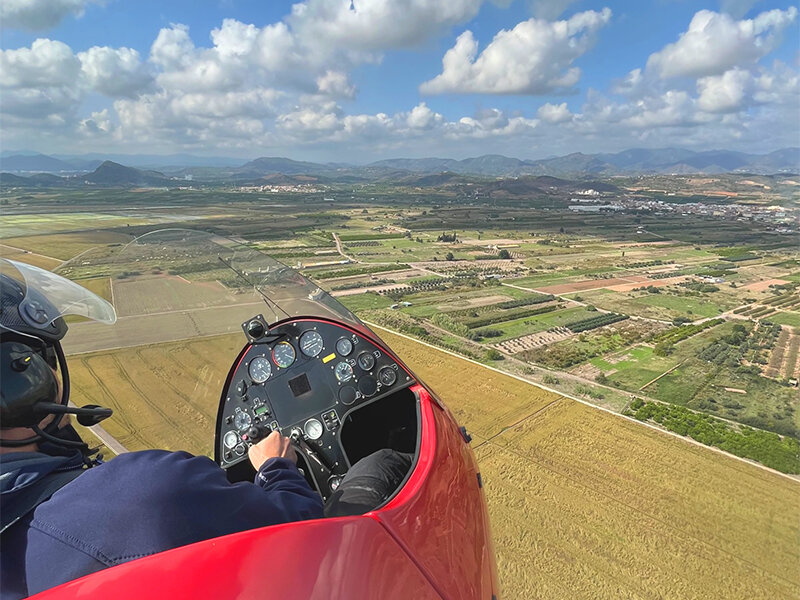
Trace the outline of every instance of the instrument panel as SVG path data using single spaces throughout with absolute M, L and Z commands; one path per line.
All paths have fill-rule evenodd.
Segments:
M 246 459 L 248 447 L 276 430 L 291 438 L 310 469 L 321 495 L 325 498 L 335 489 L 350 465 L 339 440 L 339 429 L 348 412 L 416 382 L 385 350 L 351 330 L 328 321 L 301 319 L 274 326 L 262 339 L 271 341 L 254 340 L 246 349 L 229 380 L 229 387 L 224 392 L 217 424 L 217 463 L 227 469 Z

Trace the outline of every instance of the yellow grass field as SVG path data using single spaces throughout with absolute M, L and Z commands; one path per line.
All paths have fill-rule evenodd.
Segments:
M 0 243 L 0 258 L 5 258 L 28 264 L 50 270 L 54 269 L 61 264 L 60 260 L 46 256 L 29 252 L 19 248 Z
M 103 427 L 129 450 L 160 448 L 212 455 L 214 428 L 219 395 L 229 368 L 243 345 L 243 335 L 226 335 L 194 341 L 165 343 L 69 357 L 72 383 L 72 400 L 77 404 L 99 404 L 114 409 L 114 416 L 103 422 Z
M 473 445 L 480 464 L 490 509 L 503 595 L 507 599 L 545 598 L 740 599 L 800 597 L 800 483 L 724 455 L 546 391 L 380 329 L 379 333 L 440 396 L 474 436 Z M 111 405 L 117 412 L 103 427 L 131 450 L 156 447 L 211 453 L 218 390 L 244 339 L 237 334 L 184 342 L 175 342 L 71 357 L 75 402 Z
M 123 244 L 131 241 L 131 236 L 110 231 L 95 230 L 91 231 L 72 233 L 55 233 L 7 238 L 4 242 L 9 245 L 57 258 L 63 260 L 68 260 L 85 251 L 98 246 L 112 244 Z

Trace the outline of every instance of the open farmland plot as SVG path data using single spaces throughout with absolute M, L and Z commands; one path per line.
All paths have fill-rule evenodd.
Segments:
M 214 426 L 219 395 L 229 368 L 241 347 L 243 339 L 240 334 L 198 340 L 121 349 L 70 358 L 73 400 L 78 404 L 97 404 L 114 408 L 114 416 L 103 423 L 104 428 L 129 450 L 164 448 L 209 455 L 213 452 Z
M 502 331 L 502 335 L 492 338 L 492 342 L 500 342 L 529 335 L 533 333 L 541 332 L 553 328 L 563 327 L 570 322 L 596 315 L 582 307 L 571 307 L 540 314 L 492 324 L 485 327 Z
M 0 224 L 0 238 L 11 238 L 46 233 L 119 227 L 151 223 L 152 220 L 125 215 L 106 213 L 77 212 L 70 213 L 29 214 L 19 215 L 4 215 L 2 224 Z
M 781 377 L 786 351 L 788 350 L 792 336 L 789 328 L 782 328 L 774 347 L 771 350 L 767 366 L 763 369 L 763 373 L 768 377 L 775 379 Z
M 698 598 L 750 599 L 763 597 L 790 598 L 800 594 L 800 575 L 794 567 L 800 559 L 799 536 L 800 484 L 775 474 L 556 395 L 547 395 L 544 406 L 537 387 L 518 388 L 519 381 L 381 330 L 381 334 L 418 375 L 430 382 L 470 431 L 478 434 L 474 443 L 486 487 L 504 597 L 513 598 Z M 499 409 L 518 421 L 500 431 L 487 412 L 499 400 Z M 486 402 L 486 386 L 490 384 L 492 403 Z M 519 406 L 507 414 L 510 403 Z M 480 394 L 463 392 L 480 388 Z M 481 412 L 472 414 L 476 402 Z
M 627 294 L 608 290 L 593 290 L 577 294 L 584 302 L 594 305 L 605 310 L 631 315 L 664 320 L 671 320 L 677 317 L 681 317 L 693 319 L 716 316 L 727 308 L 732 308 L 735 304 L 721 306 L 716 299 L 712 300 L 700 297 L 679 296 L 666 293 L 654 294 L 632 292 Z M 575 298 L 576 294 L 569 294 L 571 298 Z
M 66 354 L 78 354 L 95 351 L 197 338 L 241 331 L 240 324 L 259 313 L 273 317 L 262 300 L 256 300 L 229 306 L 222 306 L 120 317 L 114 325 L 92 322 L 83 322 L 70 325 L 70 335 L 63 341 Z
M 50 270 L 54 269 L 60 265 L 62 261 L 49 256 L 42 255 L 18 248 L 10 246 L 4 244 L 0 244 L 0 258 L 4 258 Z
M 5 241 L 7 244 L 35 252 L 37 252 L 63 260 L 68 260 L 87 250 L 98 246 L 116 244 L 125 244 L 131 240 L 132 236 L 110 231 L 97 230 L 77 233 L 62 233 L 11 238 Z
M 648 278 L 645 276 L 633 276 L 609 279 L 592 279 L 538 288 L 538 290 L 544 293 L 557 294 L 566 294 L 575 292 L 605 288 L 612 288 L 616 286 L 624 286 L 633 285 L 636 287 L 643 285 L 647 286 Z
M 116 310 L 120 316 L 127 316 L 172 311 L 182 309 L 201 308 L 213 306 L 225 306 L 256 301 L 254 294 L 234 294 L 218 281 L 190 281 L 180 276 L 159 275 L 154 277 L 140 277 L 128 279 L 117 279 L 112 283 Z
M 800 312 L 796 311 L 785 311 L 781 310 L 769 316 L 769 320 L 773 322 L 793 327 L 796 329 L 800 329 Z
M 800 333 L 795 332 L 791 334 L 785 353 L 782 369 L 783 376 L 787 379 L 800 377 Z

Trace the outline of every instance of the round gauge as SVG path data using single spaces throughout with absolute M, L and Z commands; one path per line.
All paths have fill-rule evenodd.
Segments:
M 312 418 L 307 421 L 304 425 L 304 433 L 308 439 L 315 440 L 319 439 L 322 435 L 324 430 L 322 425 L 319 420 Z
M 344 361 L 337 364 L 334 372 L 336 377 L 339 382 L 347 382 L 351 380 L 353 376 L 353 370 L 350 364 Z
M 248 369 L 249 374 L 253 381 L 257 383 L 263 383 L 271 376 L 272 370 L 270 362 L 264 357 L 255 357 L 250 363 Z
M 351 353 L 353 349 L 353 345 L 350 339 L 346 338 L 340 338 L 336 343 L 336 351 L 342 356 L 347 356 Z
M 300 337 L 299 343 L 302 353 L 307 356 L 312 358 L 317 356 L 323 350 L 323 338 L 317 331 L 305 331 Z
M 278 366 L 282 368 L 287 368 L 293 363 L 296 357 L 296 353 L 294 347 L 288 341 L 282 341 L 275 346 L 272 351 L 273 359 Z
M 385 386 L 390 386 L 394 384 L 397 378 L 396 372 L 390 367 L 384 367 L 379 371 L 378 376 L 381 383 Z
M 375 363 L 375 358 L 373 354 L 369 352 L 363 352 L 358 356 L 357 361 L 359 367 L 365 371 L 370 371 L 374 367 Z
M 234 418 L 234 424 L 236 428 L 240 430 L 244 430 L 248 429 L 252 422 L 250 415 L 246 412 L 240 412 L 237 412 Z
M 223 442 L 226 448 L 231 449 L 235 447 L 239 443 L 240 439 L 238 434 L 234 431 L 228 431 L 223 438 Z

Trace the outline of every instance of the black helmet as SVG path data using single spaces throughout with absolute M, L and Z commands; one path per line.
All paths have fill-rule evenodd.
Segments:
M 79 414 L 79 421 L 88 424 L 110 415 L 111 410 L 94 407 L 77 408 L 69 407 L 69 374 L 60 341 L 68 331 L 63 315 L 76 314 L 112 324 L 116 318 L 113 307 L 106 301 L 71 281 L 48 271 L 29 265 L 6 259 L 0 259 L 0 426 L 4 429 L 18 427 L 32 428 L 37 434 L 33 437 L 16 441 L 0 439 L 0 445 L 10 446 L 24 445 L 45 438 L 53 440 L 52 433 L 57 430 L 61 415 L 68 413 Z M 50 413 L 58 416 L 46 427 L 39 430 L 39 423 Z M 58 384 L 55 373 L 56 367 L 61 371 L 62 387 L 61 399 L 58 396 Z

